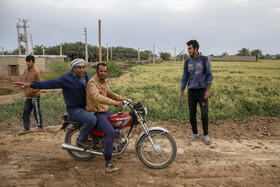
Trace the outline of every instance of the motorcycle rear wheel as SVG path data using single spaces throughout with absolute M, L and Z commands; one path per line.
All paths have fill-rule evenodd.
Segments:
M 176 144 L 173 138 L 166 132 L 165 132 L 158 130 L 153 130 L 155 131 L 150 131 L 150 135 L 152 139 L 155 144 L 155 148 L 152 145 L 147 134 L 144 135 L 140 138 L 136 147 L 137 154 L 139 158 L 142 162 L 143 163 L 150 168 L 155 169 L 161 169 L 166 167 L 172 163 L 176 156 L 177 151 Z M 157 150 L 155 150 L 156 147 Z
M 67 150 L 67 151 L 70 156 L 76 160 L 81 161 L 88 161 L 92 159 L 95 155 L 93 154 L 88 153 L 84 152 L 75 151 Z M 76 129 L 72 131 L 68 131 L 65 136 L 65 143 L 70 144 L 76 146 L 76 140 L 80 132 L 80 129 Z M 90 135 L 88 138 L 89 139 L 91 139 Z

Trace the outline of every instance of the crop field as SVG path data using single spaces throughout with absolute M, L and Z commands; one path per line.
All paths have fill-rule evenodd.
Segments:
M 280 61 L 239 62 L 214 62 L 212 64 L 212 69 L 214 80 L 211 89 L 211 97 L 209 100 L 209 120 L 220 120 L 230 118 L 242 118 L 252 116 L 280 117 Z M 174 120 L 172 119 L 183 120 L 188 120 L 187 93 L 186 89 L 184 101 L 179 98 L 181 79 L 183 68 L 183 62 L 165 62 L 160 64 L 152 64 L 134 67 L 129 73 L 112 82 L 110 86 L 112 90 L 125 97 L 130 98 L 136 101 L 143 101 L 149 110 L 148 119 L 155 121 Z
M 211 89 L 211 96 L 209 100 L 209 120 L 221 120 L 231 118 L 245 118 L 251 116 L 276 117 L 280 117 L 280 61 L 239 62 L 214 62 L 212 64 L 212 70 L 214 78 Z M 183 62 L 164 62 L 159 64 L 149 64 L 141 66 L 136 66 L 130 69 L 129 73 L 113 80 L 109 81 L 110 87 L 115 92 L 124 97 L 133 99 L 136 102 L 143 101 L 148 109 L 148 114 L 147 119 L 151 121 L 164 121 L 177 120 L 181 121 L 188 120 L 187 89 L 185 92 L 185 99 L 181 100 L 179 96 L 180 90 L 181 79 L 183 68 Z M 66 112 L 62 94 L 53 93 L 41 97 L 41 107 L 43 115 L 43 120 L 46 125 L 60 125 L 60 116 Z M 19 99 L 12 103 L 2 105 L 0 109 L 0 122 L 10 121 L 19 123 L 15 116 L 21 117 L 23 108 L 23 99 Z M 110 107 L 113 112 L 121 111 L 124 109 L 118 109 L 114 107 Z M 3 108 L 7 109 L 4 112 Z

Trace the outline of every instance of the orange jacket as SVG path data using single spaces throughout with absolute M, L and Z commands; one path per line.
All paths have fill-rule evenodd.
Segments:
M 108 104 L 112 106 L 116 105 L 117 101 L 121 101 L 125 99 L 111 91 L 109 87 L 108 88 L 107 80 L 102 81 L 96 74 L 88 81 L 86 91 L 86 110 L 90 111 L 91 112 L 107 112 L 109 108 Z
M 24 73 L 24 82 L 41 81 L 42 81 L 40 74 L 34 69 L 30 70 L 26 69 Z M 26 98 L 29 99 L 34 98 L 40 96 L 40 89 L 25 88 L 25 90 L 24 88 Z

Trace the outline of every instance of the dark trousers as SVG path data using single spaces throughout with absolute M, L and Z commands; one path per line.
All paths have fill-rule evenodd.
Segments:
M 89 112 L 84 108 L 83 108 L 79 107 L 81 108 L 77 108 L 68 111 L 68 115 L 73 119 L 82 122 L 83 126 L 82 127 L 79 135 L 78 138 L 79 141 L 83 141 L 87 140 L 88 135 L 95 125 L 97 120 L 95 115 L 94 115 L 90 112 Z
M 205 101 L 204 96 L 206 89 L 189 89 L 188 92 L 188 97 L 189 111 L 190 121 L 192 128 L 193 133 L 196 134 L 198 133 L 197 126 L 196 111 L 197 113 L 197 103 L 199 103 L 201 112 L 202 124 L 203 128 L 203 132 L 204 136 L 208 135 L 208 100 L 206 100 Z
M 109 119 L 109 116 L 113 114 L 109 109 L 107 112 L 103 112 L 95 113 L 95 115 L 97 118 L 97 128 L 98 128 L 105 133 L 106 137 L 105 136 L 104 151 L 103 155 L 104 153 L 105 160 L 111 160 L 112 151 L 113 149 L 113 145 L 115 134 L 115 130 L 112 125 Z
M 23 120 L 24 127 L 26 130 L 30 130 L 30 115 L 33 108 L 34 117 L 36 121 L 39 128 L 43 128 L 42 119 L 42 117 L 40 107 L 40 96 L 35 98 L 29 99 L 24 99 L 24 103 Z

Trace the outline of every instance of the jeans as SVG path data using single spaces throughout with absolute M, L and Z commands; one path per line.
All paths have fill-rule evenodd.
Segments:
M 82 142 L 86 140 L 88 135 L 95 125 L 96 125 L 97 119 L 95 115 L 89 112 L 83 108 L 76 108 L 76 109 L 69 111 L 68 110 L 68 115 L 73 119 L 77 121 L 80 121 L 83 125 L 80 132 L 79 137 L 78 135 L 78 140 Z
M 42 119 L 42 117 L 40 107 L 40 96 L 35 98 L 29 99 L 24 99 L 24 104 L 23 117 L 23 121 L 24 127 L 26 130 L 30 130 L 30 114 L 33 108 L 34 117 L 36 121 L 39 128 L 43 128 Z
M 196 114 L 197 110 L 197 103 L 199 103 L 201 112 L 202 124 L 203 128 L 203 132 L 204 136 L 208 135 L 208 99 L 206 100 L 205 101 L 204 96 L 206 89 L 189 89 L 188 92 L 188 99 L 189 109 L 190 121 L 192 128 L 193 133 L 196 134 L 198 133 L 197 126 Z
M 104 151 L 103 155 L 104 153 L 105 160 L 111 160 L 111 157 L 113 148 L 113 144 L 115 136 L 115 130 L 112 125 L 109 119 L 109 116 L 113 114 L 109 109 L 107 112 L 103 112 L 95 113 L 95 114 L 97 118 L 97 128 L 98 128 L 105 133 L 106 137 L 105 136 Z

